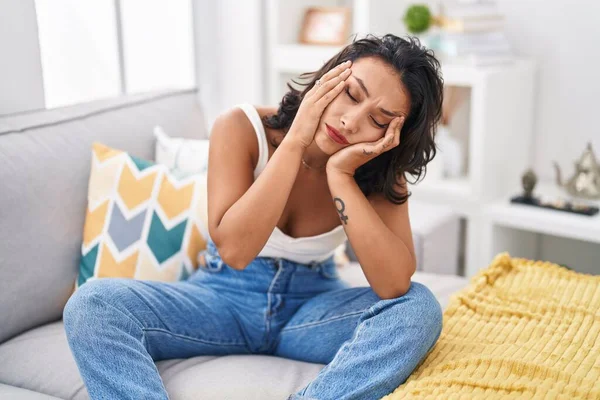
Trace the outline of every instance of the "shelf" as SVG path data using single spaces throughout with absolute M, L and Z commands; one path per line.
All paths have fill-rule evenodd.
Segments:
M 329 59 L 343 48 L 340 46 L 309 45 L 294 44 L 280 45 L 274 50 L 273 59 L 273 67 L 281 73 L 300 74 L 300 73 L 314 71 L 318 69 Z
M 522 230 L 591 242 L 600 244 L 600 213 L 593 216 L 580 215 L 517 204 L 509 203 L 509 196 L 484 208 L 484 216 L 493 224 Z M 534 195 L 539 192 L 549 196 L 554 196 L 559 192 L 564 199 L 570 197 L 562 193 L 553 185 L 547 183 L 542 185 L 540 189 L 535 190 Z M 600 201 L 585 201 L 596 205 L 600 205 Z
M 293 44 L 286 44 L 284 45 L 279 45 L 273 50 L 271 63 L 274 69 L 280 73 L 298 74 L 317 70 L 329 59 L 342 49 L 344 46 L 328 46 Z M 507 64 L 488 66 L 474 66 L 448 63 L 442 65 L 442 73 L 444 78 L 445 84 L 449 85 L 466 86 L 474 86 L 483 81 L 490 75 L 505 72 L 510 69 L 519 70 L 525 68 L 532 68 L 533 64 L 527 60 L 516 59 L 513 63 Z
M 466 86 L 471 87 L 483 82 L 492 75 L 505 73 L 508 71 L 521 71 L 527 69 L 531 69 L 534 67 L 532 61 L 517 58 L 512 63 L 483 66 L 477 66 L 447 63 L 442 63 L 442 70 L 445 83 L 447 85 Z
M 415 200 L 430 203 L 447 205 L 464 216 L 468 215 L 478 207 L 475 207 L 477 203 L 474 198 L 471 184 L 469 178 L 465 176 L 453 179 L 429 180 L 425 180 L 415 185 L 409 184 L 409 189 L 412 193 L 412 196 Z

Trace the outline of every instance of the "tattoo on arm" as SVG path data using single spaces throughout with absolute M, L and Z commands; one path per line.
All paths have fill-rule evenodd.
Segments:
M 344 224 L 347 224 L 348 216 L 344 215 L 345 205 L 342 199 L 336 197 L 335 196 L 334 201 L 336 205 L 336 208 L 339 214 L 341 220 L 342 220 Z
M 366 149 L 363 149 L 363 154 L 367 155 L 371 155 L 375 152 L 371 151 L 367 151 Z

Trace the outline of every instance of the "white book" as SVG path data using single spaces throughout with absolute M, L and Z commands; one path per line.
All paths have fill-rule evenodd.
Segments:
M 515 60 L 515 56 L 511 54 L 493 55 L 477 55 L 473 54 L 471 55 L 452 57 L 447 57 L 445 61 L 454 64 L 468 65 L 475 66 L 487 66 L 507 64 L 511 63 Z
M 483 39 L 479 40 L 464 39 L 444 36 L 440 36 L 439 41 L 440 45 L 445 47 L 459 50 L 463 50 L 485 48 L 504 48 L 510 46 L 510 42 L 505 38 L 501 38 L 493 40 L 487 40 Z
M 492 45 L 485 45 L 462 47 L 456 46 L 452 44 L 444 43 L 440 45 L 440 50 L 449 55 L 454 55 L 461 56 L 459 55 L 478 54 L 509 54 L 512 52 L 512 48 L 509 43 L 500 44 Z
M 504 17 L 499 18 L 479 20 L 452 20 L 444 18 L 441 19 L 441 29 L 450 32 L 470 32 L 493 31 L 503 30 L 504 26 Z
M 440 39 L 452 42 L 463 44 L 499 43 L 503 43 L 508 41 L 505 32 L 501 30 L 496 31 L 470 32 L 454 32 L 444 31 L 440 32 Z
M 453 2 L 442 5 L 441 14 L 449 18 L 477 18 L 495 16 L 500 14 L 495 2 L 481 2 L 461 3 Z

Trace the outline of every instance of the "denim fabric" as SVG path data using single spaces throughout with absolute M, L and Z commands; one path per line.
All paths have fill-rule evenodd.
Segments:
M 87 282 L 69 300 L 64 310 L 64 323 L 70 347 L 91 399 L 168 399 L 167 395 L 154 361 L 203 355 L 263 354 L 316 363 L 327 364 L 313 381 L 289 398 L 294 399 L 344 400 L 349 399 L 378 399 L 390 393 L 407 378 L 437 341 L 442 325 L 441 307 L 431 292 L 423 285 L 413 282 L 409 291 L 399 298 L 382 300 L 369 287 L 351 288 L 339 278 L 333 258 L 319 263 L 301 264 L 279 258 L 257 257 L 243 270 L 236 270 L 224 263 L 213 243 L 209 242 L 204 254 L 206 261 L 187 281 L 171 283 L 114 278 L 99 279 Z

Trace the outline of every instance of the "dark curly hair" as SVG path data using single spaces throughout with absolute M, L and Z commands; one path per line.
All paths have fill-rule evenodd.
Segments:
M 433 51 L 422 46 L 417 37 L 400 38 L 390 33 L 381 37 L 370 35 L 352 42 L 329 60 L 318 71 L 301 74 L 300 78 L 309 81 L 305 83 L 293 82 L 306 88 L 302 91 L 295 89 L 288 83 L 289 90 L 280 102 L 277 113 L 263 117 L 263 121 L 268 128 L 283 130 L 287 134 L 305 95 L 324 74 L 342 62 L 367 57 L 377 57 L 393 67 L 410 96 L 410 110 L 403 125 L 400 145 L 377 156 L 357 169 L 354 178 L 363 193 L 367 196 L 372 193 L 383 192 L 387 199 L 396 204 L 404 204 L 410 195 L 406 190 L 399 194 L 393 187 L 399 183 L 404 190 L 406 186 L 398 181 L 398 177 L 404 177 L 407 182 L 407 173 L 415 178 L 413 184 L 426 175 L 426 164 L 435 157 L 436 149 L 434 140 L 437 124 L 441 117 L 443 97 L 443 81 L 439 62 L 435 57 Z M 273 146 L 277 147 L 279 143 L 273 142 Z

